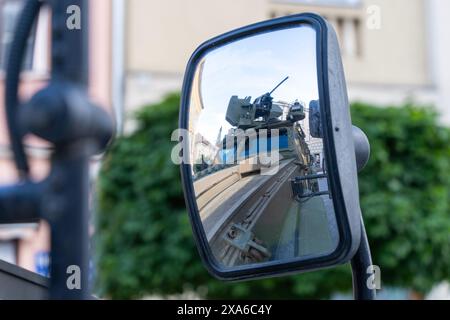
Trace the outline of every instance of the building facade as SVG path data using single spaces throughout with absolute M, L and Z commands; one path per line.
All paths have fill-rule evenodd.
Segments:
M 442 121 L 450 124 L 450 87 L 449 68 L 450 45 L 444 39 L 448 39 L 450 27 L 445 15 L 450 11 L 450 2 L 445 0 L 241 0 L 194 0 L 190 1 L 176 0 L 128 0 L 125 5 L 124 15 L 126 51 L 124 79 L 125 95 L 124 100 L 125 110 L 129 111 L 160 99 L 168 92 L 180 90 L 184 71 L 190 55 L 197 46 L 209 38 L 240 26 L 271 18 L 303 12 L 313 12 L 321 14 L 333 24 L 339 35 L 351 101 L 362 101 L 382 105 L 396 105 L 411 101 L 427 105 L 434 105 L 442 114 Z

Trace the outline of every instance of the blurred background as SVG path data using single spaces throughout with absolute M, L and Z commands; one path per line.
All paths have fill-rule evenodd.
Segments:
M 90 90 L 94 100 L 107 108 L 116 121 L 119 137 L 104 159 L 92 159 L 92 184 L 97 191 L 91 199 L 96 213 L 92 220 L 92 228 L 97 293 L 107 298 L 133 298 L 179 296 L 217 298 L 350 298 L 351 278 L 348 266 L 312 274 L 241 284 L 223 284 L 211 278 L 201 264 L 193 242 L 182 195 L 177 167 L 170 162 L 171 132 L 176 128 L 179 97 L 185 67 L 191 54 L 199 44 L 211 37 L 241 26 L 263 20 L 304 12 L 314 12 L 322 15 L 335 26 L 340 40 L 354 122 L 368 133 L 373 149 L 372 160 L 360 180 L 361 200 L 374 256 L 374 262 L 381 267 L 383 286 L 381 297 L 392 299 L 450 298 L 450 130 L 450 60 L 449 21 L 450 2 L 446 0 L 175 0 L 90 0 L 91 67 Z M 0 225 L 0 258 L 45 276 L 49 274 L 49 230 L 45 223 L 22 225 Z M 3 86 L 8 49 L 14 35 L 14 25 L 25 0 L 0 0 L 0 184 L 13 183 L 17 178 L 11 157 L 4 115 Z M 50 12 L 44 9 L 30 39 L 20 90 L 23 99 L 27 99 L 48 81 L 50 68 Z M 49 147 L 33 137 L 28 137 L 26 143 L 35 179 L 42 179 L 48 172 Z

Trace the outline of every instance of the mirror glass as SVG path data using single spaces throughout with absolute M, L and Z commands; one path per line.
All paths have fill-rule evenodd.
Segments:
M 307 24 L 249 36 L 209 51 L 198 64 L 192 84 L 189 108 L 189 154 L 196 200 L 205 235 L 216 260 L 223 268 L 232 268 L 245 265 L 308 259 L 331 254 L 336 248 L 339 240 L 332 198 L 329 190 L 322 131 L 316 56 L 316 31 Z

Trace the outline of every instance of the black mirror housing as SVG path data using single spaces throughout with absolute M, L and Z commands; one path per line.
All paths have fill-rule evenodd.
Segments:
M 221 280 L 242 280 L 252 278 L 258 278 L 316 270 L 346 263 L 355 255 L 361 240 L 361 215 L 357 175 L 357 165 L 350 112 L 344 73 L 337 36 L 332 26 L 320 16 L 307 13 L 262 22 L 232 31 L 207 41 L 196 50 L 189 61 L 185 75 L 181 100 L 179 129 L 189 130 L 189 113 L 191 92 L 197 66 L 208 53 L 218 47 L 225 46 L 234 41 L 254 35 L 305 24 L 315 29 L 317 37 L 317 63 L 320 103 L 320 112 L 315 114 L 316 120 L 321 120 L 314 127 L 314 134 L 323 138 L 326 157 L 326 166 L 329 177 L 329 187 L 332 195 L 336 215 L 339 243 L 332 253 L 317 257 L 257 265 L 242 266 L 231 270 L 221 267 L 214 258 L 205 235 L 200 219 L 194 191 L 191 164 L 181 163 L 181 173 L 185 197 L 197 246 L 201 257 L 209 272 Z M 189 151 L 189 140 L 183 139 L 183 152 Z

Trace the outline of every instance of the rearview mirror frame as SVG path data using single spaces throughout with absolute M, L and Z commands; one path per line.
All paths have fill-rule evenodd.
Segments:
M 186 203 L 196 243 L 201 257 L 206 267 L 211 274 L 222 280 L 243 280 L 253 278 L 260 278 L 311 271 L 331 267 L 349 262 L 357 251 L 361 240 L 361 209 L 360 211 L 356 160 L 352 126 L 345 79 L 337 36 L 332 26 L 321 17 L 314 14 L 306 13 L 266 21 L 244 27 L 221 35 L 205 42 L 194 52 L 188 64 L 183 85 L 181 100 L 179 128 L 187 130 L 189 125 L 189 108 L 192 85 L 197 65 L 208 52 L 228 43 L 257 34 L 268 32 L 300 25 L 308 25 L 316 30 L 317 40 L 317 57 L 319 92 L 321 103 L 321 118 L 322 126 L 321 130 L 324 137 L 324 147 L 327 154 L 326 163 L 329 173 L 330 189 L 332 194 L 340 240 L 336 250 L 327 256 L 310 259 L 300 259 L 290 262 L 272 262 L 255 265 L 249 265 L 228 269 L 224 268 L 217 263 L 210 249 L 200 220 L 194 192 L 190 163 L 184 163 L 180 165 L 182 181 Z M 189 142 L 185 138 L 182 142 L 183 153 L 189 151 Z

